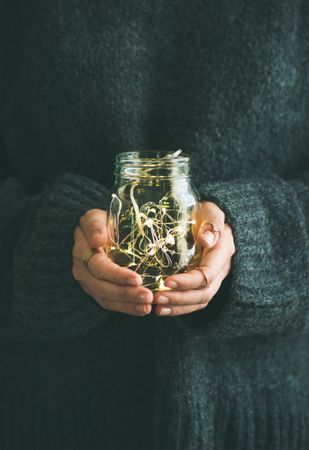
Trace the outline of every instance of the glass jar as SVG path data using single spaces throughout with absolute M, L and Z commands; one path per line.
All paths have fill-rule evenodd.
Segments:
M 140 274 L 143 279 L 143 285 L 153 291 L 165 289 L 163 282 L 166 277 L 175 273 L 179 273 L 190 270 L 199 264 L 201 255 L 201 248 L 195 244 L 195 232 L 196 216 L 199 204 L 196 191 L 190 182 L 189 165 L 189 156 L 178 150 L 177 152 L 159 151 L 136 151 L 119 153 L 116 158 L 115 183 L 107 220 L 108 236 L 107 253 L 108 257 L 121 266 L 126 266 Z

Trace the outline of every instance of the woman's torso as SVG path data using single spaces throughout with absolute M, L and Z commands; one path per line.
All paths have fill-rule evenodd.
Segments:
M 306 158 L 309 82 L 305 23 L 306 15 L 301 1 L 246 1 L 143 2 L 106 1 L 102 2 L 58 1 L 50 3 L 3 2 L 0 11 L 2 35 L 1 43 L 0 118 L 7 150 L 15 171 L 33 191 L 39 190 L 45 179 L 66 171 L 81 173 L 92 177 L 108 186 L 112 185 L 114 156 L 117 152 L 141 148 L 183 149 L 192 154 L 193 175 L 208 180 L 228 179 L 268 171 L 288 176 L 303 167 Z

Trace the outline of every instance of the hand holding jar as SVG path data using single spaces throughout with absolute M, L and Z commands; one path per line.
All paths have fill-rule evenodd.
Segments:
M 141 276 L 135 272 L 125 267 L 121 267 L 109 259 L 104 250 L 107 244 L 106 211 L 98 209 L 90 209 L 80 218 L 79 225 L 75 228 L 74 235 L 74 243 L 72 255 L 73 263 L 72 271 L 74 279 L 78 282 L 87 294 L 96 300 L 97 303 L 104 309 L 115 311 L 137 316 L 143 316 L 147 314 L 151 311 L 151 304 L 153 300 L 153 295 L 151 291 L 142 285 L 143 281 Z
M 155 312 L 159 315 L 173 315 L 171 316 L 186 314 L 205 308 L 209 302 L 218 291 L 222 282 L 227 276 L 231 270 L 233 253 L 235 253 L 235 246 L 231 227 L 225 221 L 225 216 L 223 212 L 215 203 L 209 202 L 202 202 L 199 209 L 199 213 L 197 217 L 197 231 L 196 243 L 201 245 L 203 249 L 202 257 L 198 267 L 185 273 L 172 275 L 165 279 L 164 285 L 171 290 L 159 291 L 154 295 L 154 303 L 158 304 Z
M 103 210 L 90 210 L 80 219 L 80 223 L 75 232 L 75 243 L 73 251 L 73 275 L 89 295 L 93 296 L 103 308 L 135 315 L 145 315 L 151 312 L 151 303 L 158 303 L 156 310 L 157 315 L 179 315 L 189 313 L 206 306 L 218 289 L 231 268 L 232 256 L 235 250 L 231 228 L 224 222 L 224 214 L 213 202 L 198 202 L 196 192 L 190 181 L 189 170 L 189 157 L 179 151 L 173 153 L 156 151 L 131 152 L 118 154 L 116 162 L 116 178 L 108 218 Z M 85 256 L 90 261 L 84 266 Z M 92 235 L 95 229 L 98 236 Z
M 201 271 L 194 269 L 186 273 L 173 275 L 164 280 L 167 286 L 170 282 L 173 290 L 157 291 L 154 297 L 150 290 L 142 286 L 142 277 L 128 268 L 117 265 L 108 258 L 104 250 L 107 241 L 106 212 L 98 209 L 90 210 L 80 219 L 80 224 L 75 230 L 75 243 L 73 249 L 73 276 L 87 293 L 97 301 L 103 308 L 137 316 L 143 316 L 149 314 L 152 309 L 152 302 L 158 304 L 155 311 L 159 315 L 177 315 L 186 314 L 206 307 L 208 303 L 218 290 L 224 278 L 228 275 L 232 261 L 232 256 L 235 250 L 233 237 L 229 225 L 225 223 L 223 212 L 213 203 L 205 202 L 201 204 L 200 213 L 197 221 L 200 225 L 197 234 L 197 240 L 203 248 L 203 256 L 199 266 L 203 271 L 207 280 L 207 286 L 203 286 L 205 279 Z M 97 250 L 96 254 L 90 258 L 88 266 L 82 261 L 83 255 L 92 248 Z M 162 301 L 158 301 L 160 297 Z

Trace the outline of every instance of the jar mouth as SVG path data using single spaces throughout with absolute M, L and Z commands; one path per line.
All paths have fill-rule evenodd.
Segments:
M 165 166 L 170 164 L 172 165 L 177 164 L 187 164 L 189 161 L 189 155 L 183 152 L 180 149 L 176 151 L 154 150 L 138 150 L 118 153 L 116 156 L 116 164 L 139 165 L 145 166 L 152 165 L 161 165 L 163 162 Z

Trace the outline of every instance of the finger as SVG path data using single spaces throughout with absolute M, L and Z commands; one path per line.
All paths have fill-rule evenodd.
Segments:
M 227 264 L 210 287 L 197 290 L 181 292 L 175 291 L 164 291 L 164 295 L 169 299 L 169 303 L 159 304 L 156 307 L 156 314 L 162 316 L 175 316 L 185 314 L 206 308 L 211 300 L 218 291 L 222 283 L 222 282 L 229 272 L 229 264 Z M 200 296 L 196 293 L 201 290 L 202 291 Z M 196 303 L 192 302 L 196 301 Z
M 90 247 L 82 228 L 78 225 L 77 225 L 74 231 L 74 244 L 72 252 L 72 255 L 76 258 L 81 260 L 82 261 L 85 254 L 89 249 L 90 251 Z M 100 247 L 96 249 L 92 249 L 94 250 L 98 253 L 103 253 L 105 254 L 103 247 Z
M 105 309 L 110 309 L 114 311 L 131 315 L 138 316 L 144 316 L 150 313 L 152 309 L 151 305 L 147 304 L 143 305 L 123 302 L 117 302 L 115 301 L 111 303 L 105 303 Z
M 195 274 L 197 272 L 203 273 L 209 285 L 211 285 L 215 279 L 224 268 L 226 264 L 230 264 L 232 256 L 235 251 L 234 243 L 232 233 L 230 227 L 226 224 L 223 232 L 220 239 L 215 247 L 208 251 L 204 251 L 202 257 L 199 267 L 199 270 L 195 270 Z
M 215 248 L 208 251 L 203 257 L 200 264 L 199 268 L 194 269 L 188 272 L 174 275 L 165 280 L 164 285 L 173 289 L 180 290 L 184 290 L 199 289 L 207 281 L 207 286 L 211 285 L 214 280 L 221 270 L 226 262 L 227 258 L 225 250 L 221 248 Z
M 106 300 L 100 296 L 95 293 L 93 294 L 90 288 L 83 282 L 79 280 L 79 283 L 87 294 L 93 298 L 103 309 L 120 312 L 136 316 L 144 316 L 151 312 L 151 304 L 133 303 L 117 301 L 110 301 Z M 83 273 L 84 268 L 80 267 L 79 270 Z M 82 264 L 78 260 L 77 265 Z
M 142 307 L 142 311 L 146 313 L 151 311 L 151 305 L 153 298 L 152 292 L 143 287 L 126 287 L 120 286 L 104 281 L 97 280 L 87 269 L 83 263 L 79 260 L 75 258 L 74 265 L 74 278 L 83 286 L 85 285 L 87 288 L 86 292 L 90 294 L 100 305 L 106 309 L 110 309 L 129 313 L 136 312 L 141 312 L 141 308 L 137 308 L 137 306 Z
M 157 292 L 154 296 L 154 303 L 155 303 L 173 306 L 181 306 L 198 304 L 208 302 L 212 297 L 216 291 L 221 282 L 227 275 L 230 269 L 230 264 L 228 261 L 218 275 L 213 283 L 209 287 L 205 286 L 198 289 L 182 291 L 174 290 L 161 291 Z
M 215 203 L 206 201 L 201 203 L 199 210 L 198 215 L 200 221 L 199 226 L 200 227 L 205 223 L 211 224 L 213 228 L 213 231 L 222 232 L 224 229 L 225 218 L 225 214 Z
M 204 248 L 210 248 L 214 247 L 217 243 L 220 237 L 220 231 L 214 231 L 213 223 L 203 222 L 198 231 L 198 233 L 196 239 L 196 243 L 200 245 Z
M 189 271 L 181 274 L 176 274 L 169 277 L 164 281 L 164 285 L 169 288 L 176 290 L 188 290 L 197 289 L 201 287 L 205 282 L 205 278 L 202 272 L 196 269 L 193 269 Z
M 211 202 L 203 202 L 199 204 L 194 216 L 193 234 L 195 238 L 196 243 L 208 248 L 215 246 L 217 242 L 220 237 L 220 233 L 223 232 L 224 228 L 225 214 L 215 203 Z
M 180 274 L 176 274 L 169 277 L 164 281 L 164 285 L 172 289 L 183 290 L 197 289 L 203 285 L 207 279 L 208 286 L 210 285 L 223 268 L 226 263 L 231 257 L 235 250 L 234 243 L 230 229 L 230 227 L 226 224 L 220 239 L 215 247 L 209 250 L 204 250 L 200 264 L 198 269 L 194 269 L 188 272 Z
M 98 253 L 92 256 L 88 262 L 88 269 L 92 274 L 94 276 L 99 279 L 104 279 L 116 284 L 137 286 L 142 285 L 143 280 L 141 276 L 135 272 L 125 267 L 121 267 L 109 259 L 105 253 L 103 248 L 99 246 Z M 77 226 L 74 233 L 75 241 L 73 249 L 73 256 L 82 261 L 85 252 L 90 248 L 82 228 Z
M 177 306 L 194 305 L 205 303 L 208 297 L 208 292 L 210 292 L 210 288 L 202 287 L 203 288 L 193 290 L 181 291 L 176 291 L 172 290 L 168 291 L 161 291 L 155 294 L 154 299 L 154 303 L 161 305 Z
M 91 248 L 96 248 L 100 246 L 104 246 L 107 240 L 107 225 L 106 227 L 107 216 L 106 211 L 99 209 L 91 209 L 86 212 L 79 220 L 79 224 L 84 232 L 87 240 Z
M 108 258 L 105 253 L 99 253 L 90 258 L 88 264 L 88 268 L 91 273 L 98 279 L 105 280 L 115 284 L 122 285 L 140 286 L 143 282 L 142 277 L 138 274 L 127 268 L 119 266 Z

